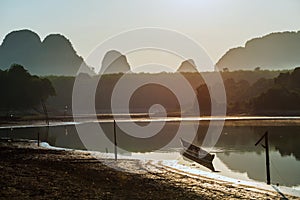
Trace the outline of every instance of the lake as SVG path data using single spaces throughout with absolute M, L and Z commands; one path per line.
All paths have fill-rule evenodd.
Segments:
M 254 145 L 267 130 L 269 134 L 270 158 L 271 183 L 288 186 L 294 186 L 299 188 L 300 182 L 300 128 L 297 124 L 289 123 L 285 125 L 277 123 L 276 119 L 268 123 L 261 123 L 259 120 L 253 123 L 249 120 L 239 121 L 231 118 L 232 122 L 226 123 L 218 140 L 211 151 L 216 157 L 213 162 L 214 166 L 219 174 L 238 179 L 265 182 L 266 178 L 265 159 L 265 150 L 261 145 L 256 146 Z M 183 160 L 180 154 L 181 146 L 179 142 L 181 138 L 191 141 L 195 144 L 201 145 L 206 134 L 209 122 L 193 120 L 179 121 L 151 121 L 159 125 L 164 125 L 162 129 L 157 134 L 144 138 L 138 138 L 130 136 L 123 132 L 118 126 L 116 127 L 118 148 L 118 153 L 135 158 L 157 159 L 170 160 L 177 160 L 182 164 L 209 172 L 209 170 L 197 164 L 189 163 Z M 0 128 L 0 138 L 25 139 L 37 140 L 39 134 L 40 140 L 48 143 L 53 146 L 66 148 L 86 150 L 86 148 L 81 139 L 74 124 L 66 123 L 62 123 L 57 126 L 45 127 L 30 127 Z M 86 130 L 84 134 L 88 135 L 92 132 L 90 127 L 100 125 L 104 133 L 96 140 L 92 142 L 88 149 L 103 152 L 114 152 L 113 124 L 110 120 L 101 122 L 88 122 L 76 125 L 82 130 Z M 149 121 L 141 119 L 134 123 L 144 127 L 148 126 Z M 199 123 L 201 123 L 194 136 L 189 132 L 183 130 L 189 130 Z M 129 124 L 134 122 L 123 121 L 122 123 Z M 177 132 L 179 127 L 184 131 Z

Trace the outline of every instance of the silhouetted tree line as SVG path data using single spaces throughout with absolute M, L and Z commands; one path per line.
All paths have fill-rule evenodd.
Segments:
M 45 105 L 45 101 L 51 96 L 55 95 L 55 90 L 52 85 L 50 81 L 46 78 L 41 78 L 37 76 L 31 74 L 22 66 L 17 64 L 13 64 L 9 69 L 4 71 L 0 70 L 0 89 L 1 93 L 0 104 L 0 109 L 8 111 L 32 109 L 33 107 L 41 105 Z
M 282 73 L 274 79 L 274 83 L 272 87 L 268 90 L 257 97 L 252 99 L 251 104 L 255 113 L 260 114 L 265 113 L 274 114 L 279 112 L 279 111 L 283 114 L 300 114 L 300 68 L 296 68 L 293 72 Z
M 270 115 L 300 115 L 300 68 L 297 68 L 290 72 L 280 73 L 277 77 L 269 79 L 261 78 L 252 84 L 245 80 L 236 80 L 232 78 L 225 79 L 224 82 L 227 98 L 227 110 L 228 114 L 247 114 Z M 208 90 L 205 84 L 202 84 L 197 90 L 200 108 L 204 111 L 209 111 L 211 106 L 211 101 Z M 209 112 L 205 113 L 209 115 Z
M 278 71 L 269 71 L 265 70 L 243 71 L 221 72 L 224 82 L 227 98 L 227 110 L 229 115 L 240 114 L 300 114 L 299 98 L 300 84 L 300 71 L 297 67 L 294 71 L 285 71 L 283 74 Z M 30 75 L 21 65 L 14 65 L 9 69 L 4 71 L 0 71 L 0 87 L 3 95 L 0 101 L 0 110 L 17 110 L 28 109 L 37 106 L 46 101 L 52 113 L 60 114 L 64 111 L 65 107 L 72 108 L 72 91 L 75 77 L 59 76 L 51 76 L 44 78 Z M 167 88 L 155 84 L 143 87 L 136 91 L 130 101 L 130 110 L 133 112 L 148 112 L 149 107 L 155 103 L 162 103 L 169 112 L 177 112 L 180 108 L 175 96 L 170 93 Z M 202 115 L 210 115 L 211 106 L 211 102 L 216 100 L 210 98 L 209 91 L 203 80 L 202 75 L 213 78 L 216 74 L 215 72 L 206 72 L 202 73 L 182 73 L 197 93 L 200 110 Z M 122 76 L 122 74 L 110 74 L 102 76 L 97 88 L 95 101 L 97 109 L 99 113 L 109 113 L 111 110 L 111 95 L 115 85 Z M 126 79 L 130 81 L 138 79 L 148 80 L 163 79 L 167 79 L 172 80 L 176 86 L 176 77 L 171 73 L 148 74 L 143 73 L 141 74 L 129 74 Z M 98 77 L 81 74 L 83 78 L 83 83 L 87 86 L 98 81 Z M 192 111 L 192 106 L 186 111 Z
M 281 114 L 300 114 L 300 109 L 298 112 L 298 97 L 299 83 L 296 81 L 300 80 L 298 67 L 293 71 L 271 71 L 265 70 L 243 71 L 221 72 L 224 82 L 227 98 L 227 110 L 229 115 L 240 114 Z M 131 100 L 130 107 L 131 112 L 148 112 L 149 106 L 155 103 L 163 103 L 167 110 L 173 112 L 179 111 L 180 108 L 174 96 L 168 94 L 167 90 L 158 85 L 148 86 L 136 91 Z M 49 79 L 52 83 L 56 91 L 57 95 L 49 98 L 48 103 L 54 109 L 62 111 L 65 106 L 72 107 L 72 90 L 75 78 L 62 76 L 50 76 Z M 122 76 L 122 74 L 110 74 L 102 76 L 97 88 L 96 97 L 96 108 L 99 113 L 106 113 L 111 111 L 111 95 L 115 85 Z M 203 73 L 182 73 L 192 86 L 197 92 L 199 105 L 202 115 L 210 115 L 211 105 L 211 101 L 216 101 L 210 98 L 209 91 L 202 78 Z M 140 74 L 131 74 L 127 76 L 128 81 L 137 79 L 152 80 L 155 78 L 162 79 L 172 79 L 176 86 L 176 81 L 175 76 L 171 73 L 150 74 L 142 73 Z M 90 76 L 82 74 L 86 85 L 92 84 L 97 80 L 97 76 Z M 216 72 L 204 72 L 205 76 L 213 78 Z

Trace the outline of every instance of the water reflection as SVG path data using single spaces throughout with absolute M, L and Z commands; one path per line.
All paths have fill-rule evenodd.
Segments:
M 271 179 L 272 183 L 278 183 L 290 186 L 295 185 L 300 185 L 300 149 L 298 146 L 300 139 L 300 127 L 294 126 L 239 126 L 225 126 L 214 150 L 218 158 L 231 170 L 236 172 L 245 173 L 251 179 L 259 181 L 265 181 L 265 161 L 264 148 L 258 146 L 254 146 L 255 142 L 260 138 L 265 131 L 269 131 L 269 137 L 271 168 Z M 194 126 L 193 122 L 184 122 L 183 129 L 180 134 L 176 134 L 178 129 L 179 122 L 167 122 L 159 135 L 146 140 L 129 137 L 119 129 L 117 129 L 117 136 L 118 144 L 123 149 L 118 149 L 118 153 L 129 155 L 129 152 L 151 152 L 158 149 L 162 151 L 172 152 L 180 150 L 180 144 L 179 140 L 181 137 L 191 141 L 192 139 L 192 134 L 184 131 L 184 127 Z M 13 139 L 21 138 L 26 139 L 37 140 L 39 132 L 40 134 L 39 139 L 48 143 L 53 146 L 86 150 L 77 133 L 75 126 L 70 125 L 64 126 L 50 127 L 48 135 L 46 128 L 28 128 L 0 129 L 0 137 L 9 137 Z M 101 123 L 101 127 L 108 133 L 102 137 L 100 141 L 93 141 L 92 150 L 103 152 L 114 152 L 113 144 L 107 141 L 113 141 L 112 127 L 112 123 Z M 201 145 L 207 129 L 207 125 L 201 123 L 197 136 L 193 143 Z M 82 124 L 82 128 L 86 130 L 86 134 L 89 134 L 89 124 Z M 216 170 L 221 170 L 216 166 Z
M 242 151 L 249 151 L 253 152 L 254 150 L 257 154 L 261 154 L 264 149 L 254 146 L 255 142 L 263 135 L 265 131 L 269 131 L 269 144 L 272 151 L 278 151 L 281 156 L 294 156 L 298 160 L 300 160 L 300 148 L 298 148 L 299 143 L 300 139 L 300 127 L 295 126 L 275 127 L 262 127 L 257 126 L 253 127 L 224 127 L 223 132 L 216 146 L 221 148 L 224 147 L 227 149 Z M 228 153 L 230 154 L 230 150 Z

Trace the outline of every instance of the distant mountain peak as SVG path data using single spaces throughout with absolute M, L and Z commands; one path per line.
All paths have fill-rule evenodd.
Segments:
M 246 42 L 244 47 L 233 48 L 227 51 L 219 60 L 216 64 L 217 68 L 221 69 L 226 68 L 233 70 L 245 69 L 252 70 L 257 67 L 268 69 L 286 69 L 293 68 L 300 65 L 300 31 L 296 32 L 281 32 L 273 33 L 260 37 L 252 39 Z
M 107 74 L 124 73 L 130 71 L 130 66 L 128 63 L 126 56 L 115 50 L 109 50 L 105 55 L 102 61 L 102 65 L 101 69 L 100 74 Z
M 183 61 L 177 70 L 177 72 L 196 72 L 198 71 L 196 67 L 195 63 L 193 59 L 189 59 L 184 61 Z
M 67 46 L 73 49 L 73 46 L 70 40 L 64 36 L 60 34 L 50 34 L 44 38 L 43 43 L 45 44 L 49 43 L 50 44 L 55 44 Z
M 23 43 L 27 43 L 32 42 L 32 41 L 36 43 L 40 43 L 41 41 L 41 40 L 38 34 L 30 30 L 26 29 L 21 29 L 23 30 L 19 30 L 13 31 L 6 35 L 2 43 L 2 46 L 6 46 L 11 44 L 12 43 L 20 42 Z M 23 38 L 25 39 L 27 40 L 23 40 Z
M 7 69 L 11 65 L 15 63 L 25 66 L 28 71 L 33 74 L 44 75 L 76 75 L 78 70 L 81 65 L 85 66 L 87 72 L 92 70 L 87 66 L 82 58 L 76 52 L 71 43 L 69 39 L 64 36 L 60 34 L 51 34 L 45 37 L 45 38 L 42 42 L 38 34 L 30 30 L 25 29 L 23 30 L 13 31 L 6 35 L 0 47 L 0 65 L 1 69 Z

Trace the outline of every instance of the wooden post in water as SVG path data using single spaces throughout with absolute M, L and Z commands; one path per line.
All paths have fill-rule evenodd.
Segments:
M 117 159 L 117 143 L 116 128 L 116 122 L 114 119 L 114 148 L 115 158 L 115 162 Z
M 267 132 L 256 142 L 255 146 L 256 146 L 264 139 L 265 139 L 265 143 L 266 144 L 262 145 L 265 149 L 266 161 L 266 166 L 267 180 L 267 184 L 269 185 L 271 184 L 270 175 L 270 168 L 269 155 L 269 151 L 268 136 L 268 132 Z
M 40 134 L 38 130 L 37 140 L 38 144 L 38 148 L 40 145 Z
M 266 132 L 265 137 L 265 144 L 266 160 L 266 168 L 267 172 L 266 170 L 267 174 L 267 184 L 270 185 L 270 170 L 269 155 L 269 151 L 268 136 L 268 132 Z
M 10 138 L 9 136 L 10 140 L 14 141 L 13 140 L 13 128 L 11 128 L 10 131 Z

